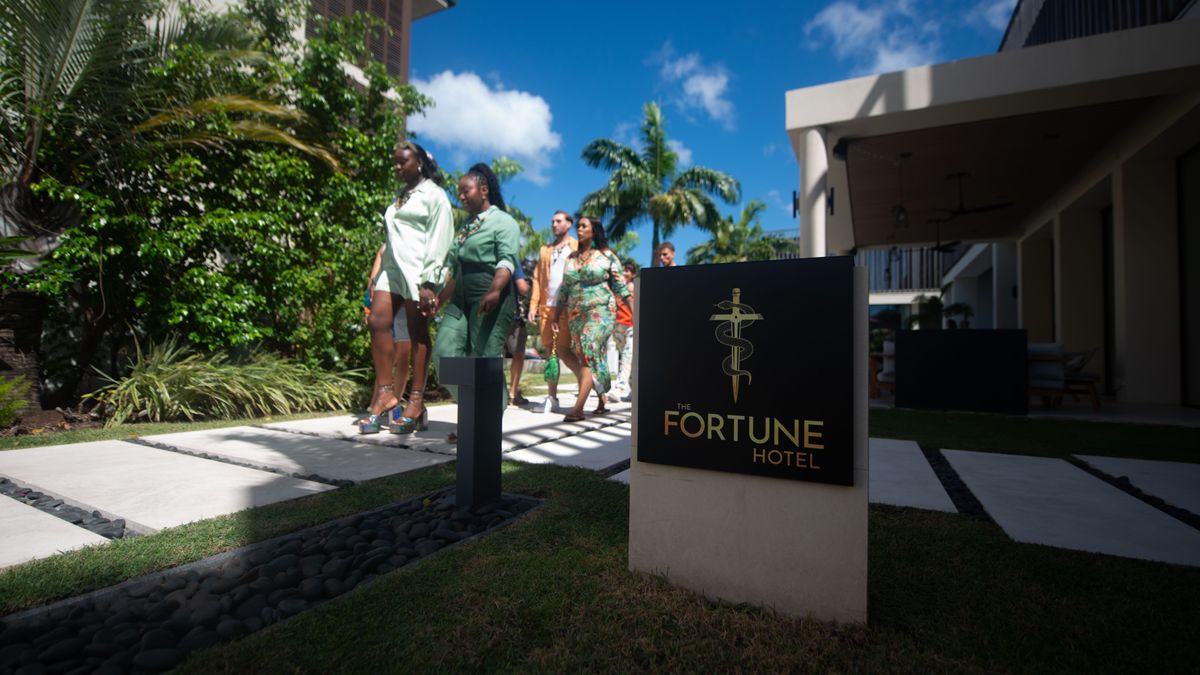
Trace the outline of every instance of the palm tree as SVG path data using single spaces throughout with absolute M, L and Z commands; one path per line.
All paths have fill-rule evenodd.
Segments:
M 711 197 L 715 195 L 730 205 L 740 200 L 740 185 L 733 177 L 719 171 L 697 165 L 678 172 L 678 156 L 669 146 L 661 110 L 654 102 L 645 104 L 641 133 L 640 151 L 611 139 L 596 139 L 582 150 L 582 157 L 589 166 L 611 172 L 607 184 L 583 198 L 582 211 L 596 214 L 607 222 L 608 237 L 613 240 L 622 238 L 628 228 L 647 218 L 652 222 L 652 250 L 656 251 L 663 237 L 668 237 L 679 227 L 692 223 L 704 229 L 714 229 L 719 219 L 719 213 Z
M 793 252 L 798 248 L 796 242 L 789 239 L 764 235 L 758 216 L 768 207 L 760 200 L 752 200 L 743 209 L 739 220 L 735 223 L 732 216 L 725 217 L 717 225 L 710 240 L 690 248 L 687 253 L 687 263 L 698 264 L 755 261 L 776 259 L 781 255 Z
M 79 210 L 71 203 L 57 203 L 33 193 L 29 187 L 39 179 L 39 154 L 50 137 L 87 139 L 83 156 L 99 167 L 111 166 L 124 147 L 139 144 L 151 149 L 177 143 L 218 144 L 241 140 L 283 144 L 315 156 L 337 170 L 337 161 L 325 148 L 303 141 L 274 123 L 303 124 L 304 116 L 296 110 L 254 97 L 223 92 L 170 92 L 150 84 L 149 70 L 169 59 L 173 44 L 195 44 L 236 65 L 265 61 L 265 54 L 251 50 L 255 37 L 238 17 L 228 14 L 194 22 L 177 0 L 6 0 L 0 3 L 0 236 L 23 236 L 19 246 L 43 254 L 54 248 L 58 233 L 79 221 Z M 214 112 L 233 116 L 226 135 L 179 130 Z

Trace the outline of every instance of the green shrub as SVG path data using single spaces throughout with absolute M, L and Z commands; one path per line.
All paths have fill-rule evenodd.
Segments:
M 362 369 L 333 373 L 267 353 L 253 353 L 243 362 L 235 362 L 223 354 L 203 355 L 183 346 L 172 338 L 143 352 L 139 345 L 129 374 L 120 380 L 104 375 L 109 384 L 86 397 L 99 401 L 110 415 L 109 426 L 131 421 L 192 420 L 206 418 L 227 419 L 348 408 L 354 401 Z
M 0 376 L 0 428 L 9 427 L 16 423 L 19 419 L 18 412 L 29 403 L 25 398 L 29 390 L 30 384 L 26 378 L 22 377 L 9 378 Z

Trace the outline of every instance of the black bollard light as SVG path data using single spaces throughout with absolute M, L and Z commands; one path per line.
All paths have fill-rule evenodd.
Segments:
M 495 357 L 445 357 L 439 360 L 438 371 L 441 382 L 458 386 L 458 407 L 456 505 L 462 509 L 485 505 L 499 500 L 501 489 L 501 442 L 503 407 L 502 388 L 504 384 L 503 360 Z

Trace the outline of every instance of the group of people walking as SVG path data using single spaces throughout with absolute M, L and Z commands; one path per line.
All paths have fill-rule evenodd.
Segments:
M 426 428 L 428 415 L 423 401 L 430 360 L 456 356 L 501 357 L 514 323 L 523 324 L 526 319 L 539 325 L 544 357 L 553 353 L 578 377 L 578 399 L 563 420 L 582 420 L 586 399 L 594 388 L 601 402 L 596 412 L 603 412 L 613 379 L 609 363 L 609 341 L 621 342 L 620 383 L 628 393 L 628 370 L 632 347 L 632 264 L 626 269 L 609 247 L 600 219 L 557 212 L 552 221 L 554 241 L 544 247 L 528 281 L 519 263 L 520 228 L 507 211 L 498 180 L 486 164 L 474 164 L 458 182 L 458 200 L 468 217 L 456 231 L 451 207 L 432 156 L 414 142 L 399 143 L 394 154 L 396 173 L 406 187 L 384 213 L 385 240 L 376 254 L 364 300 L 367 307 L 375 382 L 369 413 L 359 422 L 361 434 L 373 434 L 384 428 L 402 434 Z M 557 382 L 551 382 L 545 411 L 557 410 Z M 499 389 L 497 396 L 518 394 L 519 365 L 515 363 L 512 390 Z M 442 316 L 433 345 L 429 322 L 441 311 Z M 532 287 L 527 311 L 521 301 L 525 286 Z M 523 340 L 511 340 L 511 352 L 524 351 Z M 411 374 L 407 400 L 400 397 Z M 574 222 L 577 238 L 567 234 Z

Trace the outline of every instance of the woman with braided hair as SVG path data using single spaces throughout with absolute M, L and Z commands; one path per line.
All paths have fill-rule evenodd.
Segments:
M 520 232 L 518 224 L 506 211 L 498 180 L 486 163 L 473 165 L 459 182 L 459 201 L 469 216 L 455 236 L 447 264 L 451 277 L 440 295 L 440 301 L 446 305 L 435 348 L 435 357 L 475 356 L 500 357 L 514 313 L 516 299 L 511 291 L 510 279 L 519 262 Z M 507 392 L 502 380 L 498 386 L 497 396 L 505 397 Z
M 394 363 L 401 362 L 400 373 L 406 373 L 408 359 L 412 357 L 412 385 L 406 407 L 394 410 L 391 430 L 395 433 L 408 433 L 425 424 L 423 396 L 431 349 L 428 327 L 429 318 L 437 312 L 437 294 L 442 290 L 446 276 L 446 259 L 452 242 L 453 228 L 452 211 L 432 156 L 417 144 L 402 140 L 396 147 L 394 157 L 396 172 L 406 187 L 383 215 L 386 239 L 379 256 L 378 275 L 372 284 L 369 321 L 376 387 L 369 416 L 360 422 L 360 433 L 377 434 L 386 419 L 386 411 L 397 407 L 405 382 L 398 382 L 399 390 L 393 385 L 392 370 Z

